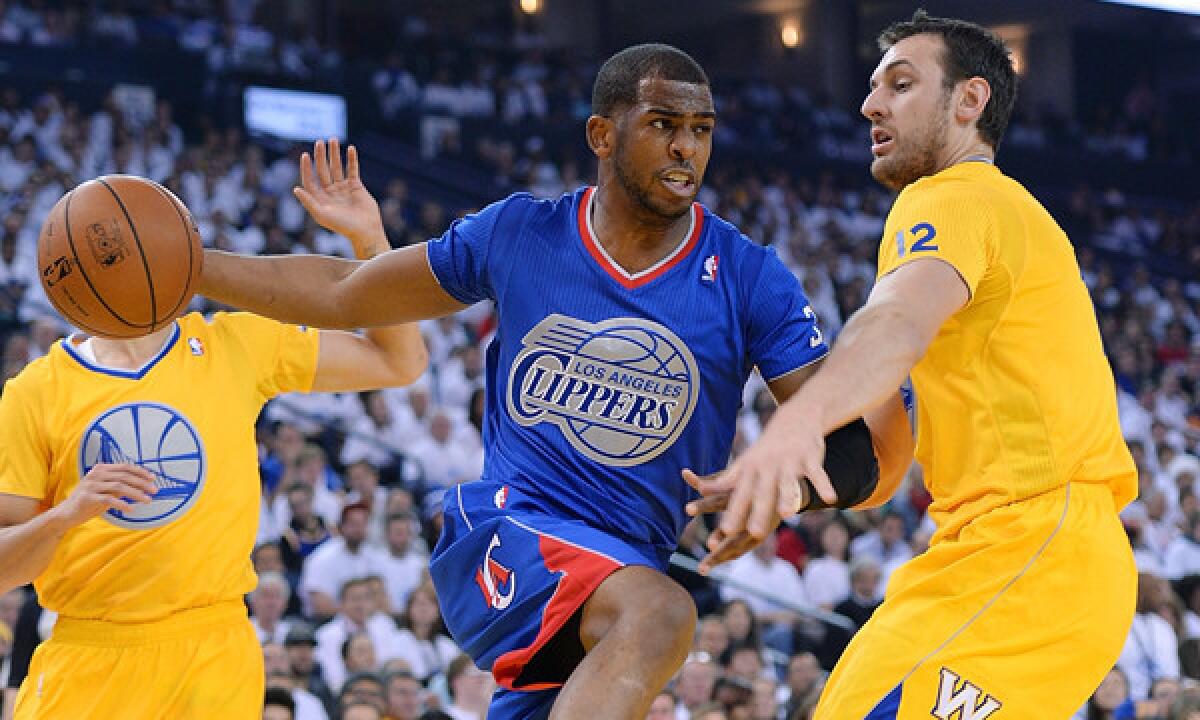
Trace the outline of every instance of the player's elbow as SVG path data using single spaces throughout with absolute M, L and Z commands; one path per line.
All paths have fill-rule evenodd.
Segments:
M 418 342 L 415 347 L 409 348 L 402 358 L 394 358 L 391 363 L 389 386 L 407 386 L 417 381 L 428 369 L 429 361 L 428 352 L 423 342 Z

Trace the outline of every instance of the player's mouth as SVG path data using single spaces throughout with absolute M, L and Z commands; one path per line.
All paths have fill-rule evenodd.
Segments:
M 895 141 L 893 135 L 881 127 L 877 126 L 872 128 L 871 133 L 871 138 L 872 142 L 871 151 L 874 156 L 880 157 L 891 151 Z
M 691 171 L 680 169 L 675 169 L 660 174 L 660 180 L 664 186 L 675 195 L 682 197 L 691 198 L 696 193 L 696 186 L 695 175 Z

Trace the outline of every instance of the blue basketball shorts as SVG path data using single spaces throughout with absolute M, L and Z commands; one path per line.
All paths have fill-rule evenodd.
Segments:
M 585 653 L 579 638 L 580 609 L 606 577 L 626 565 L 643 565 L 663 571 L 670 552 L 651 545 L 633 543 L 584 524 L 552 514 L 539 503 L 509 486 L 489 481 L 477 481 L 451 488 L 445 495 L 442 535 L 432 555 L 430 568 L 447 628 L 461 648 L 483 669 L 491 671 L 499 687 L 488 717 L 536 718 L 547 714 L 555 696 Z

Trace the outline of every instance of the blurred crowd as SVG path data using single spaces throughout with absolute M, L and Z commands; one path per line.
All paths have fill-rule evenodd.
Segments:
M 273 718 L 482 718 L 494 684 L 447 637 L 426 568 L 440 528 L 440 497 L 446 489 L 478 477 L 482 465 L 483 353 L 495 323 L 489 306 L 421 324 L 430 352 L 430 370 L 412 387 L 359 394 L 288 395 L 270 403 L 258 425 L 263 501 L 254 562 L 260 585 L 246 600 L 263 645 Z M 1139 466 L 1140 494 L 1122 515 L 1140 568 L 1137 616 L 1121 659 L 1079 718 L 1192 718 L 1200 706 L 1200 283 L 1188 269 L 1200 266 L 1200 203 L 1183 205 L 1082 185 L 1048 190 L 1049 207 L 1075 242 L 1082 275 L 1092 294 L 1116 379 L 1122 427 Z M 293 198 L 300 147 L 281 152 L 249 142 L 237 128 L 207 130 L 186 138 L 168 102 L 140 103 L 114 90 L 100 107 L 83 107 L 53 88 L 31 97 L 9 87 L 0 91 L 0 379 L 12 377 L 68 331 L 41 291 L 35 255 L 37 233 L 53 202 L 78 182 L 104 173 L 130 173 L 158 180 L 180 196 L 195 215 L 206 245 L 243 253 L 351 253 L 348 242 L 317 227 Z M 920 470 L 915 465 L 894 501 L 869 512 L 820 511 L 797 517 L 761 546 L 708 579 L 687 569 L 703 553 L 704 523 L 687 527 L 672 574 L 692 593 L 700 613 L 694 650 L 649 717 L 772 720 L 808 717 L 825 677 L 851 637 L 881 600 L 891 571 L 925 548 L 932 531 Z M 865 133 L 852 113 L 825 107 L 801 90 L 746 83 L 718 94 L 721 157 L 714 161 L 699 199 L 758 243 L 771 246 L 800 278 L 827 335 L 832 338 L 872 288 L 876 247 L 892 197 L 872 185 L 737 161 L 737 147 L 777 148 L 803 139 L 825 157 L 866 160 Z M 580 119 L 588 113 L 586 73 L 549 62 L 546 49 L 529 37 L 509 55 L 514 62 L 415 63 L 398 51 L 371 78 L 383 116 L 399 123 L 408 115 L 418 118 L 409 141 L 429 154 L 454 154 L 496 177 L 495 187 L 552 197 L 586 183 L 593 170 L 574 145 L 502 132 L 473 135 L 469 149 L 462 141 L 466 118 L 500 118 L 513 129 L 532 117 Z M 107 9 L 83 22 L 81 12 L 0 0 L 0 41 L 57 44 L 103 35 L 138 44 L 169 38 L 181 46 L 204 34 L 210 65 L 254 40 L 252 16 L 216 24 L 184 3 L 156 3 L 148 16 Z M 1049 120 L 1016 119 L 1008 142 L 1035 148 L 1050 144 L 1141 160 L 1157 157 L 1163 126 L 1152 90 L 1138 86 L 1117 117 L 1086 129 Z M 476 208 L 416 197 L 400 176 L 376 188 L 390 242 L 397 248 L 440 235 L 450 220 Z M 54 620 L 25 589 L 0 597 L 0 677 L 19 682 L 22 662 L 9 648 L 45 635 Z M 747 386 L 734 452 L 755 439 L 775 406 L 757 377 Z M 258 59 L 285 67 L 284 41 L 267 32 Z M 337 61 L 317 44 L 296 41 L 318 68 Z M 170 17 L 213 25 L 207 35 Z M 191 309 L 208 312 L 220 309 L 198 298 Z

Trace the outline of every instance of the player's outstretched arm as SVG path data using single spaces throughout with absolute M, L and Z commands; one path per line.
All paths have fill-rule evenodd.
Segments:
M 29 583 L 41 574 L 49 564 L 61 539 L 72 528 L 110 509 L 127 512 L 136 503 L 150 501 L 155 489 L 153 474 L 139 467 L 126 464 L 103 464 L 93 467 L 65 501 L 40 514 L 38 510 L 40 500 L 0 493 L 0 594 Z
M 349 146 L 344 166 L 339 143 L 335 138 L 327 143 L 315 142 L 313 156 L 303 153 L 300 166 L 301 186 L 294 189 L 296 196 L 310 214 L 324 227 L 349 239 L 358 260 L 366 261 L 389 252 L 389 247 L 376 201 L 360 180 L 356 148 Z M 362 336 L 338 330 L 321 331 L 317 368 L 313 387 L 313 391 L 355 391 L 410 384 L 424 372 L 428 363 L 428 354 L 417 324 L 411 322 L 371 328 Z
M 443 290 L 428 264 L 424 243 L 379 254 L 364 262 L 317 255 L 252 257 L 207 250 L 198 292 L 217 301 L 286 322 L 335 329 L 384 326 L 443 316 L 466 307 Z M 316 163 L 306 152 L 301 161 L 302 187 L 294 189 L 298 199 L 320 224 L 356 243 L 383 233 L 378 206 L 360 181 L 357 151 L 350 146 L 344 170 L 336 139 L 327 144 L 319 141 L 313 146 Z
M 930 257 L 905 264 L 878 281 L 866 305 L 850 318 L 830 353 L 817 371 L 778 409 L 757 442 L 716 478 L 695 479 L 706 494 L 729 490 L 728 505 L 717 531 L 709 539 L 710 550 L 717 551 L 704 560 L 705 569 L 738 556 L 730 541 L 748 536 L 761 539 L 776 526 L 778 517 L 796 509 L 798 493 L 790 489 L 796 478 L 808 478 L 825 503 L 834 506 L 837 496 L 824 469 L 826 435 L 854 419 L 881 408 L 892 397 L 932 341 L 942 324 L 969 301 L 969 288 L 952 265 Z M 887 437 L 894 440 L 898 421 L 893 407 L 884 418 L 891 426 Z

